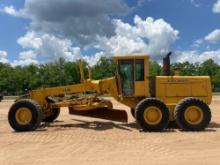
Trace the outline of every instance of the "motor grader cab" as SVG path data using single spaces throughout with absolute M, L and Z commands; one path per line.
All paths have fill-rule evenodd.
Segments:
M 80 63 L 81 83 L 72 85 L 49 88 L 44 88 L 33 90 L 18 99 L 11 107 L 9 111 L 8 117 L 11 127 L 17 131 L 32 131 L 39 127 L 41 122 L 52 122 L 58 117 L 62 107 L 68 107 L 70 114 L 97 117 L 108 119 L 117 118 L 118 122 L 122 118 L 127 118 L 125 111 L 113 109 L 112 101 L 99 97 L 107 93 L 119 102 L 131 108 L 131 111 L 137 122 L 143 130 L 152 131 L 160 131 L 166 128 L 170 121 L 175 121 L 181 129 L 191 131 L 199 131 L 205 129 L 208 125 L 211 119 L 211 113 L 209 107 L 212 99 L 210 78 L 207 76 L 186 76 L 166 75 L 153 77 L 154 82 L 149 75 L 149 55 L 131 55 L 129 56 L 117 56 L 113 57 L 116 64 L 116 76 L 100 80 L 92 80 L 91 72 L 88 80 L 84 78 L 82 63 Z M 165 64 L 166 73 L 170 73 L 169 66 L 169 56 L 167 56 Z
M 149 56 L 133 56 L 133 58 L 128 56 L 124 57 L 125 56 L 117 56 L 113 58 L 116 63 L 117 69 L 117 75 L 119 87 L 120 95 L 121 93 L 123 97 L 145 97 L 149 96 L 149 77 L 148 79 L 149 73 L 149 64 L 148 59 L 149 61 Z

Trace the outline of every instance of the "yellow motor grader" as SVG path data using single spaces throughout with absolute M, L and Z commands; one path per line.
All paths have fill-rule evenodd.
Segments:
M 101 116 L 100 118 L 109 119 L 113 117 L 120 122 L 122 118 L 126 119 L 127 115 L 125 111 L 117 110 L 113 109 L 111 101 L 104 99 L 100 96 L 107 93 L 119 102 L 129 107 L 137 122 L 143 130 L 150 131 L 161 131 L 168 126 L 169 121 L 175 121 L 181 129 L 188 131 L 197 131 L 204 130 L 208 125 L 211 119 L 211 113 L 208 105 L 211 103 L 212 96 L 210 78 L 207 76 L 188 76 L 170 75 L 169 62 L 169 55 L 164 60 L 164 64 L 165 76 L 149 77 L 149 55 L 116 56 L 112 57 L 116 64 L 116 76 L 100 80 L 92 80 L 91 72 L 89 72 L 89 79 L 84 79 L 83 65 L 81 61 L 80 65 L 81 83 L 72 85 L 47 88 L 32 90 L 25 95 L 16 100 L 9 110 L 8 117 L 9 122 L 12 128 L 17 131 L 32 131 L 38 128 L 41 122 L 53 122 L 58 116 L 62 107 L 68 107 L 70 114 L 90 116 L 94 117 Z

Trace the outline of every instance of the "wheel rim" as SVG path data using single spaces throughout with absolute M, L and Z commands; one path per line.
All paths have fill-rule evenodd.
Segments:
M 144 118 L 145 122 L 152 125 L 156 125 L 157 124 L 161 121 L 162 117 L 162 113 L 160 109 L 154 106 L 149 106 L 151 107 L 146 108 L 144 112 Z
M 16 118 L 17 123 L 21 125 L 25 125 L 29 123 L 30 123 L 30 122 L 32 119 L 32 115 L 31 111 L 27 108 L 21 107 L 23 108 L 19 108 L 17 111 L 15 116 Z
M 193 125 L 199 124 L 202 120 L 203 118 L 203 111 L 201 110 L 202 109 L 196 106 L 191 106 L 187 108 L 184 114 L 185 120 L 189 123 Z

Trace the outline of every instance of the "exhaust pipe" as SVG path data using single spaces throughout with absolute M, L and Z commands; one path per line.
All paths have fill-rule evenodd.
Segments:
M 170 64 L 170 57 L 172 53 L 173 52 L 169 52 L 163 59 L 163 75 L 166 76 L 170 76 L 171 75 Z

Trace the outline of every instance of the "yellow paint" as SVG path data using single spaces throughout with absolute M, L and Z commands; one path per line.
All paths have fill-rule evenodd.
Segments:
M 21 125 L 26 125 L 30 123 L 32 119 L 32 114 L 30 110 L 27 108 L 24 107 L 20 108 L 16 111 L 15 116 L 16 122 Z
M 135 108 L 138 103 L 144 98 L 151 97 L 150 93 L 149 84 L 149 55 L 133 55 L 131 56 L 114 56 L 113 58 L 116 64 L 116 75 L 113 77 L 100 80 L 92 80 L 92 74 L 93 73 L 89 72 L 89 78 L 87 81 L 84 77 L 83 66 L 82 62 L 79 63 L 80 65 L 81 83 L 72 85 L 38 89 L 37 90 L 33 90 L 29 93 L 29 97 L 39 103 L 44 111 L 48 110 L 48 108 L 61 107 L 71 107 L 77 110 L 93 110 L 98 108 L 107 107 L 110 109 L 112 108 L 112 103 L 106 101 L 102 102 L 98 101 L 97 98 L 99 96 L 106 93 L 110 95 L 123 104 L 131 108 Z M 210 104 L 212 98 L 210 78 L 207 76 L 156 76 L 155 87 L 155 97 L 159 99 L 164 102 L 167 106 L 169 110 L 170 116 L 170 120 L 174 120 L 173 111 L 177 103 L 184 98 L 189 97 L 196 97 L 204 101 L 205 103 Z M 130 96 L 124 96 L 122 92 L 122 87 L 121 80 L 118 69 L 120 60 L 133 60 L 133 66 L 135 69 L 135 60 L 144 60 L 144 79 L 140 81 L 136 81 L 134 78 L 134 94 Z M 146 119 L 153 123 L 158 123 L 161 114 L 154 107 L 153 110 L 149 110 L 149 115 L 146 111 Z M 58 97 L 57 101 L 54 103 L 48 103 L 45 98 L 49 96 Z M 60 95 L 72 95 L 76 95 L 76 98 L 72 99 L 67 99 L 64 97 L 59 98 Z M 85 92 L 89 91 L 93 93 L 88 96 Z M 133 76 L 135 79 L 135 70 Z M 189 120 L 192 119 L 188 116 Z M 158 119 L 153 119 L 158 117 L 159 115 Z
M 193 125 L 199 124 L 203 119 L 203 111 L 197 106 L 191 106 L 189 107 L 185 110 L 184 117 L 187 122 Z
M 159 108 L 158 108 L 154 106 L 151 106 L 147 108 L 144 110 L 144 118 L 145 122 L 151 125 L 155 125 L 159 123 L 160 122 L 162 118 L 162 114 Z
M 167 106 L 169 110 L 169 119 L 170 121 L 174 121 L 175 120 L 174 117 L 174 111 L 176 104 L 167 104 Z
M 134 79 L 134 95 L 131 96 L 134 97 L 140 97 L 140 96 L 144 97 L 148 97 L 150 95 L 149 92 L 149 56 L 147 55 L 131 55 L 127 56 L 114 56 L 113 59 L 115 62 L 117 66 L 118 66 L 118 61 L 123 60 L 133 60 L 134 66 L 135 69 L 135 61 L 138 60 L 144 60 L 144 80 L 142 81 L 137 81 Z M 117 67 L 117 72 L 119 93 L 122 95 L 121 88 L 121 81 L 119 75 L 118 67 Z M 135 70 L 134 72 L 134 77 L 135 79 Z
M 156 79 L 156 97 L 159 98 L 167 104 L 175 104 L 181 100 L 182 99 L 188 97 L 196 97 L 204 101 L 205 103 L 209 104 L 211 103 L 212 95 L 210 78 L 207 76 L 157 76 Z
M 135 96 L 145 96 L 147 92 L 146 83 L 145 81 L 135 81 Z

